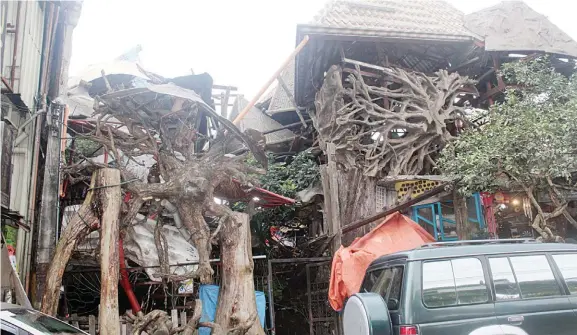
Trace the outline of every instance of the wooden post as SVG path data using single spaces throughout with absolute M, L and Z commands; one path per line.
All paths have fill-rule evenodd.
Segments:
M 180 314 L 179 325 L 181 326 L 185 326 L 187 323 L 187 315 L 186 311 L 182 311 Z
M 118 249 L 119 233 L 119 218 L 121 202 L 120 171 L 117 169 L 105 168 L 98 171 L 98 179 L 101 186 L 100 197 L 100 208 L 102 215 L 101 219 L 100 242 L 100 256 L 101 272 L 100 309 L 99 322 L 101 335 L 115 335 L 120 334 L 118 303 L 119 259 Z
M 339 194 L 339 187 L 338 172 L 335 160 L 335 155 L 336 149 L 334 143 L 327 143 L 327 157 L 328 161 L 327 168 L 327 174 L 329 178 L 330 206 L 330 212 L 331 216 L 329 232 L 335 235 L 332 242 L 331 253 L 332 255 L 340 248 L 342 241 L 342 235 L 341 231 L 342 225 L 340 213 Z
M 178 319 L 178 311 L 176 309 L 172 309 L 171 312 L 171 319 L 173 327 L 173 328 L 177 328 L 179 324 Z
M 255 290 L 253 278 L 253 268 L 252 249 L 251 245 L 249 216 L 244 213 L 233 212 L 231 219 L 222 225 L 220 236 L 221 258 L 221 281 L 215 318 L 215 323 L 221 326 L 225 332 L 235 327 L 241 327 L 245 329 L 247 335 L 261 335 L 265 334 L 256 314 L 256 305 Z M 257 317 L 251 321 L 252 316 Z
M 89 315 L 89 334 L 92 335 L 96 335 L 96 317 L 93 315 Z
M 453 201 L 455 217 L 456 225 L 456 229 L 459 240 L 470 240 L 472 236 L 472 229 L 471 225 L 468 221 L 468 212 L 466 200 L 462 195 L 459 194 L 456 188 L 453 193 Z

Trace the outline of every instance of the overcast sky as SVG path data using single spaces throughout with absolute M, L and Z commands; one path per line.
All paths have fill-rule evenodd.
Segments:
M 164 0 L 160 1 L 130 0 L 85 0 L 80 21 L 74 32 L 73 49 L 70 74 L 75 75 L 87 65 L 110 60 L 138 44 L 142 44 L 141 60 L 145 68 L 168 77 L 189 74 L 191 67 L 197 73 L 207 72 L 213 76 L 215 84 L 237 85 L 246 96 L 252 97 L 281 64 L 295 47 L 296 24 L 309 22 L 327 0 L 216 0 Z M 568 0 L 526 0 L 527 4 L 544 15 L 573 38 L 577 40 L 577 25 L 575 15 L 577 5 Z M 455 7 L 466 13 L 494 5 L 500 1 L 449 0 Z

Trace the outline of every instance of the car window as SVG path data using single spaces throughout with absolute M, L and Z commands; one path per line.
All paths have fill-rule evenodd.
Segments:
M 367 273 L 363 282 L 362 287 L 365 292 L 374 292 L 372 291 L 378 279 L 383 271 L 383 269 L 378 269 L 380 270 L 374 270 Z
M 428 307 L 439 307 L 472 304 L 487 302 L 489 297 L 482 265 L 479 259 L 475 258 L 460 258 L 451 260 L 427 262 L 423 263 L 423 302 Z
M 85 333 L 63 322 L 39 312 L 23 308 L 21 309 L 12 309 L 3 312 L 9 312 L 2 315 L 4 319 L 5 317 L 7 321 L 24 328 L 28 327 L 38 331 L 41 334 L 52 335 L 56 334 L 63 335 L 73 334 L 84 335 Z
M 526 299 L 555 296 L 561 295 L 561 289 L 555 278 L 545 255 L 532 255 L 528 256 L 523 256 L 492 258 L 489 261 L 496 293 L 496 300 L 506 300 L 522 298 Z
M 577 254 L 560 254 L 558 255 L 553 255 L 553 258 L 562 275 L 563 278 L 569 290 L 570 294 L 577 294 Z
M 496 300 L 506 300 L 519 299 L 520 295 L 519 288 L 507 257 L 501 257 L 499 258 L 490 258 L 489 262 L 492 274 L 496 296 Z
M 403 274 L 403 266 L 393 267 L 375 271 L 367 275 L 366 283 L 363 285 L 368 292 L 379 293 L 387 303 L 389 310 L 397 310 L 400 299 Z

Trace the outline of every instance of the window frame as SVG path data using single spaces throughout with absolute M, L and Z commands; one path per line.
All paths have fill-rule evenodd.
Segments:
M 571 295 L 571 293 L 561 270 L 558 266 L 557 263 L 553 257 L 556 255 L 573 255 L 577 256 L 577 252 L 565 251 L 567 252 L 556 251 L 558 252 L 552 252 L 547 254 L 549 261 L 559 285 L 560 285 L 564 294 L 562 295 L 571 296 L 577 296 L 577 293 Z
M 369 291 L 364 288 L 365 283 L 367 277 L 369 273 L 379 271 L 383 272 L 388 269 L 395 268 L 401 268 L 402 270 L 401 287 L 400 291 L 398 304 L 397 309 L 389 310 L 391 312 L 398 312 L 401 308 L 402 302 L 404 298 L 405 294 L 404 289 L 406 286 L 406 275 L 407 267 L 406 260 L 404 259 L 402 260 L 394 260 L 389 263 L 380 264 L 374 268 L 370 268 L 366 270 L 365 277 L 361 285 L 361 289 L 368 293 L 376 293 L 382 296 L 381 293 Z M 389 302 L 383 296 L 383 298 L 386 304 Z
M 548 299 L 553 299 L 566 296 L 568 295 L 568 290 L 557 266 L 552 257 L 552 253 L 548 252 L 539 252 L 537 253 L 508 253 L 489 255 L 485 256 L 488 274 L 490 279 L 492 296 L 493 302 L 500 303 L 535 300 Z M 524 298 L 515 270 L 511 261 L 511 258 L 516 257 L 524 257 L 526 256 L 543 256 L 545 257 L 560 291 L 559 295 L 539 297 Z M 493 274 L 490 264 L 490 258 L 506 258 L 515 279 L 515 283 L 519 292 L 519 298 L 502 300 L 497 300 Z M 563 252 L 554 252 L 554 254 L 563 254 Z
M 439 258 L 421 261 L 420 268 L 421 276 L 420 280 L 421 298 L 421 302 L 426 309 L 436 309 L 451 308 L 463 306 L 471 306 L 492 303 L 493 299 L 491 285 L 489 285 L 491 278 L 488 273 L 488 265 L 485 260 L 483 256 L 473 255 L 466 255 L 466 256 Z M 424 270 L 424 264 L 427 263 L 447 261 L 451 261 L 451 268 L 452 266 L 452 261 L 459 259 L 475 259 L 480 262 L 487 296 L 487 300 L 483 302 L 468 303 L 464 303 L 460 304 L 458 301 L 457 287 L 455 284 L 456 302 L 455 304 L 441 306 L 428 306 L 424 298 L 424 278 L 425 274 L 423 270 Z M 454 280 L 454 270 L 452 269 Z

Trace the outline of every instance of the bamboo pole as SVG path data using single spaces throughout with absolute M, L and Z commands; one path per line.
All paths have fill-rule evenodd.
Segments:
M 233 124 L 237 125 L 246 115 L 275 80 L 279 77 L 282 72 L 286 67 L 299 52 L 305 47 L 309 40 L 309 36 L 307 34 L 291 54 L 287 58 L 269 80 L 265 84 L 261 89 L 253 98 L 244 109 L 240 112 L 238 116 L 234 119 Z

